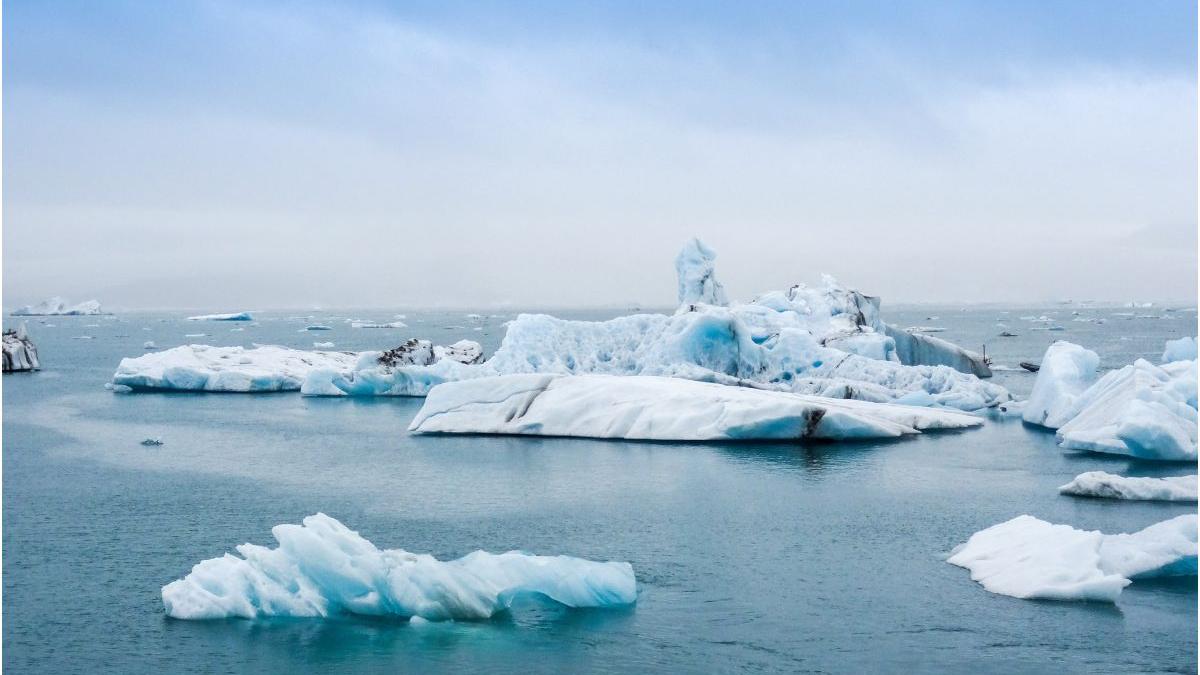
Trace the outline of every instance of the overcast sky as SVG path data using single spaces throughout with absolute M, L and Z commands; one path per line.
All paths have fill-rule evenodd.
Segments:
M 891 302 L 1193 299 L 1196 285 L 1196 11 L 1194 2 L 990 2 L 518 3 L 390 3 L 124 2 L 6 0 L 3 19 L 4 171 L 3 295 L 6 309 L 56 294 L 115 307 L 458 306 L 670 305 L 675 299 L 673 257 L 686 237 L 697 234 L 718 252 L 718 274 L 735 299 L 817 278 L 822 271 Z

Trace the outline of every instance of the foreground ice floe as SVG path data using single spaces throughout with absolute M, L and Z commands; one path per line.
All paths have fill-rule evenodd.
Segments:
M 730 440 L 891 438 L 924 430 L 969 428 L 981 424 L 979 417 L 956 411 L 826 398 L 654 376 L 626 377 L 599 375 L 568 376 L 533 374 L 482 378 L 443 384 L 433 389 L 408 429 L 418 433 L 480 433 L 693 441 Z
M 188 321 L 253 321 L 253 316 L 248 312 L 239 312 L 233 313 L 200 315 L 187 317 Z
M 1056 429 L 1060 444 L 1063 448 L 1133 456 L 1141 459 L 1194 461 L 1197 457 L 1197 385 L 1196 360 L 1177 360 L 1157 366 L 1141 359 L 1132 364 L 1097 377 L 1098 358 L 1095 353 L 1073 344 L 1061 341 L 1050 346 L 1043 359 L 1033 391 L 1024 410 L 1024 421 Z
M 1163 576 L 1195 576 L 1197 568 L 1197 515 L 1187 514 L 1155 524 L 1134 534 L 1104 534 L 1098 531 L 1078 530 L 1066 525 L 1051 524 L 1026 514 L 976 533 L 949 557 L 948 562 L 970 570 L 972 579 L 991 592 L 1024 599 L 1087 600 L 1115 602 L 1121 591 L 1131 580 Z
M 1197 475 L 1158 478 L 1152 477 L 1127 477 L 1100 471 L 1082 473 L 1067 484 L 1060 487 L 1059 492 L 1063 494 L 1092 497 L 1128 500 L 1178 501 L 1197 501 Z
M 11 316 L 46 316 L 69 315 L 98 315 L 103 314 L 100 303 L 95 300 L 88 300 L 75 305 L 71 305 L 61 297 L 55 297 L 33 305 L 21 307 L 11 312 Z
M 324 617 L 341 613 L 380 616 L 419 617 L 426 620 L 485 619 L 508 608 L 516 596 L 535 593 L 570 607 L 606 607 L 630 605 L 636 601 L 636 583 L 632 565 L 624 562 L 597 562 L 564 556 L 540 556 L 514 552 L 495 554 L 479 551 L 449 562 L 397 549 L 383 550 L 331 517 L 320 513 L 305 518 L 302 525 L 282 524 L 271 531 L 280 546 L 273 549 L 248 543 L 236 547 L 242 558 L 230 554 L 198 563 L 186 577 L 163 586 L 162 598 L 167 615 L 181 619 L 211 619 L 231 617 Z
M 26 324 L 22 322 L 16 329 L 4 331 L 2 343 L 3 355 L 3 372 L 19 372 L 36 370 L 40 368 L 36 347 L 28 335 Z

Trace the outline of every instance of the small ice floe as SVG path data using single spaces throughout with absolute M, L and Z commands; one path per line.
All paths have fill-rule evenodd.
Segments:
M 78 336 L 73 336 L 72 339 L 79 340 L 90 340 L 95 339 L 94 336 L 88 335 L 82 335 Z
M 1127 477 L 1100 471 L 1093 471 L 1081 474 L 1067 484 L 1060 487 L 1058 492 L 1068 495 L 1127 500 L 1166 501 L 1197 501 L 1197 475 L 1169 477 Z
M 1018 337 L 1019 335 L 1008 330 L 1004 330 L 998 335 L 1001 337 Z
M 193 334 L 185 334 L 184 338 L 185 337 L 190 338 L 205 337 L 208 335 L 204 333 L 195 333 Z
M 1064 525 L 1048 523 L 1029 515 L 1023 515 L 976 533 L 964 544 L 956 548 L 946 562 L 971 570 L 971 578 L 990 592 L 1023 599 L 1080 600 L 1115 602 L 1123 588 L 1138 579 L 1167 576 L 1195 576 L 1197 571 L 1197 514 L 1186 514 L 1150 526 L 1134 534 L 1104 534 L 1098 531 L 1083 531 Z
M 479 314 L 472 313 L 466 315 L 466 318 L 473 321 L 480 321 L 485 319 L 485 317 Z
M 156 437 L 150 437 L 152 438 L 147 438 L 141 441 L 141 445 L 146 446 L 160 446 L 164 444 L 163 439 Z
M 1038 331 L 1063 331 L 1066 329 L 1060 325 L 1051 325 L 1049 326 L 1037 326 L 1031 327 L 1031 330 Z
M 230 332 L 240 332 L 244 331 L 244 327 L 235 327 L 237 328 L 232 328 L 231 327 Z
M 190 321 L 252 321 L 253 317 L 251 313 L 247 312 L 238 312 L 234 313 L 211 314 L 186 317 Z
M 944 332 L 948 329 L 943 327 L 935 326 L 915 326 L 904 329 L 911 332 L 929 333 Z
M 313 344 L 314 348 L 321 349 L 329 349 L 335 347 L 335 342 L 314 342 Z
M 407 327 L 407 324 L 400 321 L 381 323 L 362 321 L 351 321 L 351 328 L 360 329 L 394 329 Z
M 315 324 L 307 326 L 304 330 L 309 331 L 326 331 L 333 330 L 331 326 Z
M 320 513 L 304 518 L 302 525 L 282 524 L 271 529 L 278 548 L 247 544 L 236 546 L 242 557 L 229 554 L 199 562 L 187 576 L 163 586 L 161 596 L 167 615 L 179 619 L 202 619 L 278 617 L 324 617 L 346 615 L 416 617 L 430 621 L 486 619 L 508 609 L 516 597 L 532 593 L 573 608 L 621 607 L 636 603 L 637 587 L 633 568 L 628 562 L 598 562 L 566 556 L 538 556 L 514 551 L 498 554 L 476 551 L 456 560 L 441 561 L 428 554 L 415 554 L 399 549 L 383 550 L 330 516 Z
M 154 341 L 146 341 L 143 345 L 143 349 L 156 349 L 157 347 Z

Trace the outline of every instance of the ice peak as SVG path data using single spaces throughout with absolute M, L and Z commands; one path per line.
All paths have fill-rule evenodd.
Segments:
M 723 287 L 715 276 L 714 264 L 716 253 L 697 238 L 693 237 L 686 242 L 675 260 L 678 279 L 678 300 L 680 305 L 702 304 L 728 306 L 728 300 Z

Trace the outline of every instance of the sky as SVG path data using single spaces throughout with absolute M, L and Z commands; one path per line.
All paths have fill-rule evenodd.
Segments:
M 1197 265 L 1197 19 L 1194 1 L 1124 1 L 647 3 L 641 2 L 301 2 L 5 0 L 3 10 L 3 298 L 6 309 L 54 296 L 100 300 L 108 308 L 465 307 L 670 306 L 675 300 L 673 257 L 686 239 L 697 235 L 718 252 L 717 273 L 734 299 L 817 279 L 823 271 L 886 302 L 1036 302 L 1062 300 L 1195 300 Z

